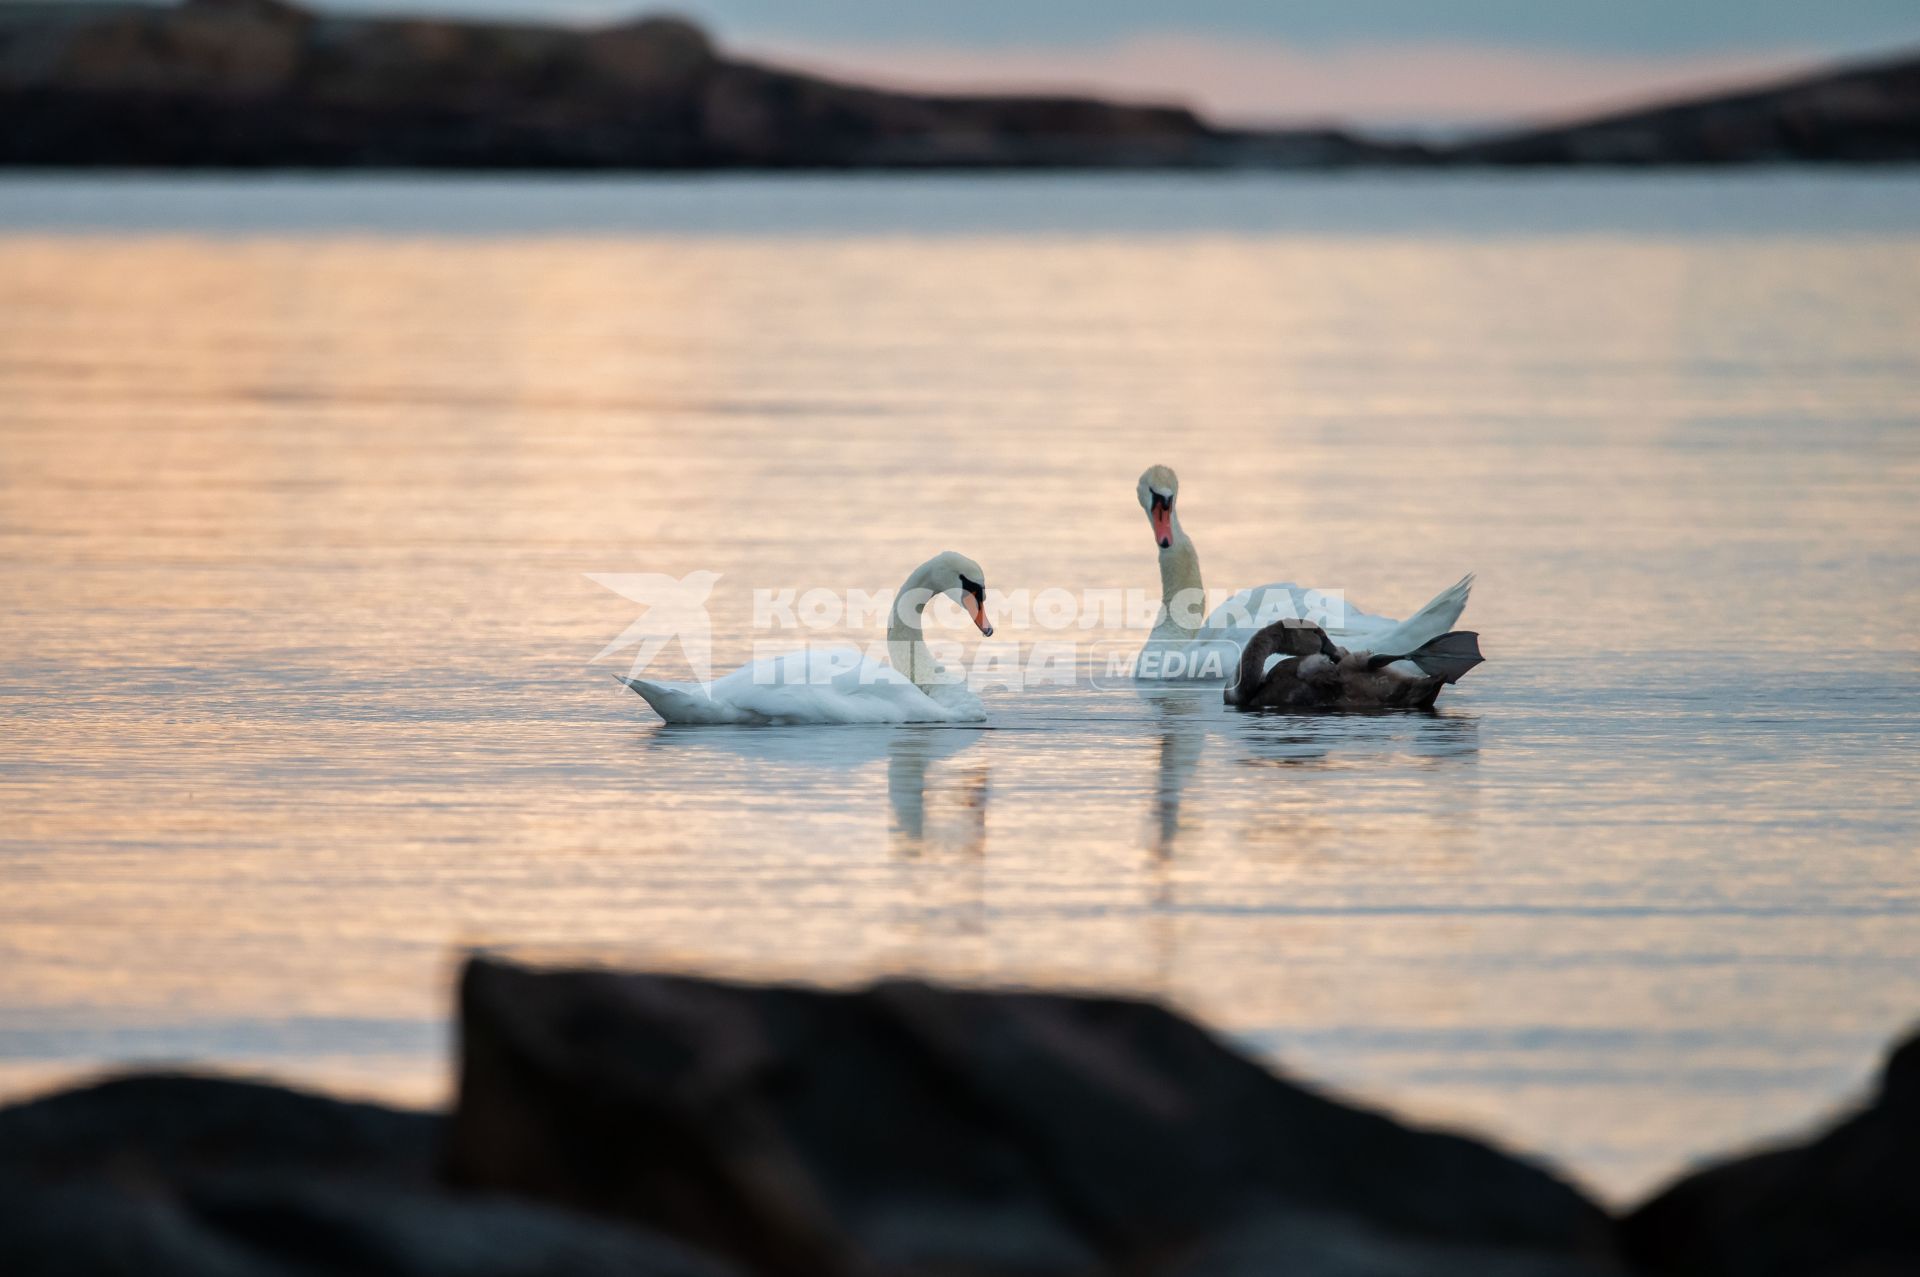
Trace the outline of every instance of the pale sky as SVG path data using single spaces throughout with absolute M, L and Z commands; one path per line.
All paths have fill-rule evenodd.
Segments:
M 940 88 L 1081 88 L 1131 97 L 1184 101 L 1227 120 L 1346 119 L 1364 123 L 1442 124 L 1570 114 L 1700 85 L 1716 88 L 1866 54 L 1920 51 L 1920 0 L 1183 0 L 948 0 L 685 0 L 668 6 L 704 24 L 728 50 L 869 79 Z M 656 7 L 624 0 L 306 0 L 318 8 L 452 12 L 569 21 L 614 20 Z

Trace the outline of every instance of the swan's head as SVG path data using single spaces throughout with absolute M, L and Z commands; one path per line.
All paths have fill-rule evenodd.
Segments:
M 957 552 L 947 551 L 928 561 L 915 576 L 915 582 L 934 594 L 944 594 L 958 602 L 984 636 L 991 636 L 994 631 L 985 611 L 985 573 L 977 562 Z
M 1163 550 L 1172 546 L 1174 526 L 1174 505 L 1178 490 L 1178 480 L 1174 470 L 1162 465 L 1155 465 L 1146 470 L 1139 479 L 1137 490 L 1138 500 L 1149 518 L 1157 544 Z

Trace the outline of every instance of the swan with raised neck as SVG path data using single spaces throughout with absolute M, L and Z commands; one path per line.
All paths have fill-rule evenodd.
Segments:
M 1471 572 L 1403 621 L 1370 613 L 1347 602 L 1341 592 L 1310 589 L 1288 582 L 1276 582 L 1236 592 L 1209 615 L 1197 552 L 1181 526 L 1178 509 L 1179 480 L 1170 468 L 1155 464 L 1140 476 L 1136 492 L 1156 539 L 1162 587 L 1161 605 L 1135 676 L 1146 678 L 1227 678 L 1233 671 L 1211 659 L 1184 659 L 1184 672 L 1173 671 L 1182 661 L 1145 661 L 1146 656 L 1177 656 L 1227 644 L 1242 645 L 1271 620 L 1319 619 L 1337 643 L 1353 651 L 1410 653 L 1450 633 L 1466 605 L 1474 580 Z
M 1197 550 L 1180 524 L 1177 502 L 1179 483 L 1176 472 L 1162 464 L 1149 467 L 1138 479 L 1137 497 L 1150 522 L 1159 548 L 1158 559 L 1162 590 L 1161 606 L 1151 635 L 1157 639 L 1190 639 L 1204 627 L 1206 615 L 1205 592 Z

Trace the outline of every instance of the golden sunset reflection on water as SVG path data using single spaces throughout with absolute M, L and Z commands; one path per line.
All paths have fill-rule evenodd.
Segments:
M 825 982 L 912 971 L 972 982 L 1060 981 L 1171 998 L 1303 1076 L 1426 1120 L 1463 1122 L 1550 1157 L 1609 1196 L 1634 1195 L 1695 1156 L 1795 1127 L 1858 1092 L 1889 1037 L 1920 1019 L 1920 874 L 1916 874 L 1920 234 L 1828 236 L 1786 235 L 1037 234 L 540 236 L 0 234 L 0 807 L 0 1093 L 19 1094 L 122 1060 L 184 1060 L 424 1102 L 444 1097 L 448 982 L 461 947 Z M 1147 463 L 1174 465 L 1210 586 L 1298 579 L 1401 615 L 1470 568 L 1481 578 L 1467 615 L 1490 657 L 1428 717 L 1234 718 L 1213 689 L 989 689 L 986 728 L 665 730 L 591 658 L 635 613 L 586 573 L 715 570 L 716 665 L 748 657 L 753 588 L 887 589 L 941 548 L 980 559 L 994 589 L 1156 589 L 1153 546 L 1132 489 Z M 1049 635 L 1009 622 L 990 643 L 1016 647 Z

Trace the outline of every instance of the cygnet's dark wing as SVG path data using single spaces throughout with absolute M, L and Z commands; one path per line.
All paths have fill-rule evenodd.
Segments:
M 1437 637 L 1411 652 L 1400 654 L 1376 654 L 1366 663 L 1369 670 L 1378 669 L 1402 659 L 1411 661 L 1430 677 L 1436 677 L 1451 685 L 1468 671 L 1485 660 L 1478 647 L 1477 632 L 1452 631 Z

